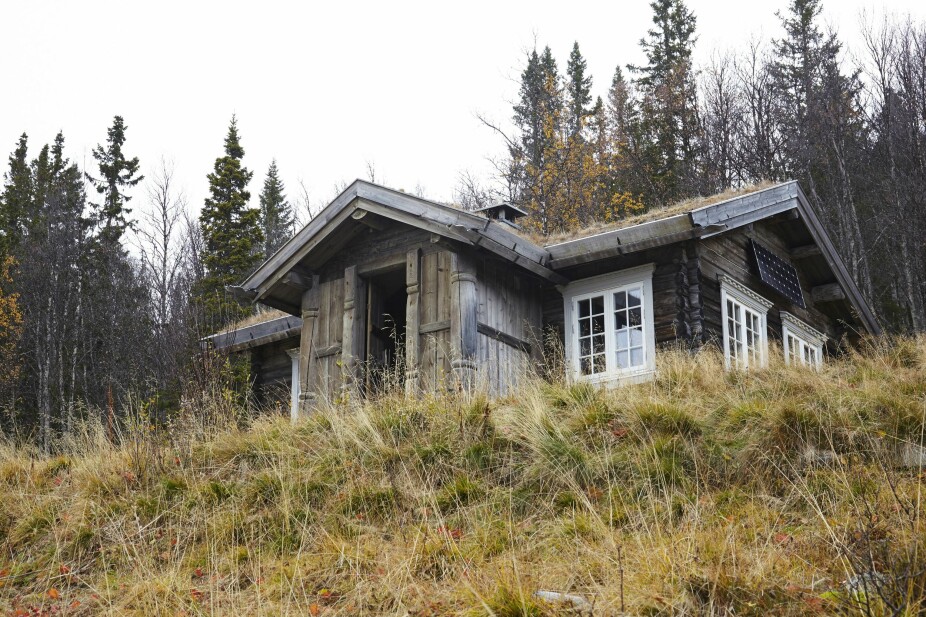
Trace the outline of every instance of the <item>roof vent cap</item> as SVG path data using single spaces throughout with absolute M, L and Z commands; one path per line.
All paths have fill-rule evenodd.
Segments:
M 475 210 L 474 212 L 482 215 L 491 220 L 503 221 L 513 225 L 517 226 L 515 222 L 517 219 L 529 215 L 525 211 L 507 202 L 500 203 Z

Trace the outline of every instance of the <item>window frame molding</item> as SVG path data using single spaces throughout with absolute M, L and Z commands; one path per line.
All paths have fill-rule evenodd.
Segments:
M 643 381 L 651 377 L 655 372 L 655 332 L 652 281 L 656 263 L 642 265 L 577 280 L 559 288 L 563 296 L 564 306 L 564 330 L 566 363 L 569 369 L 569 377 L 574 380 L 598 384 L 617 385 L 630 382 Z M 615 352 L 613 327 L 607 327 L 613 321 L 613 292 L 632 286 L 641 286 L 643 291 L 643 302 L 642 321 L 644 362 L 642 367 L 622 369 L 613 368 L 602 373 L 591 375 L 582 375 L 579 359 L 579 341 L 576 318 L 578 301 L 596 295 L 603 295 L 605 299 L 606 344 L 605 351 L 607 366 L 613 367 L 616 363 L 612 356 Z
M 292 421 L 298 420 L 299 414 L 299 399 L 300 391 L 299 368 L 300 348 L 297 347 L 285 350 L 291 359 L 291 387 L 290 416 Z
M 823 348 L 828 337 L 802 320 L 787 311 L 780 311 L 782 326 L 782 345 L 784 349 L 784 356 L 786 364 L 791 364 L 791 352 L 788 342 L 788 336 L 793 337 L 805 345 L 814 349 L 816 356 L 816 361 L 811 367 L 818 370 L 822 368 L 823 356 Z M 797 360 L 803 365 L 807 366 L 802 357 Z
M 748 370 L 752 368 L 762 368 L 768 365 L 768 324 L 767 319 L 768 311 L 774 306 L 773 302 L 765 298 L 740 282 L 725 274 L 720 274 L 719 279 L 721 294 L 721 316 L 724 360 L 726 369 Z M 748 356 L 745 356 L 745 366 L 733 366 L 733 360 L 730 347 L 732 342 L 728 326 L 729 317 L 727 311 L 727 303 L 729 299 L 758 315 L 760 319 L 760 333 L 759 366 L 755 367 L 750 366 Z

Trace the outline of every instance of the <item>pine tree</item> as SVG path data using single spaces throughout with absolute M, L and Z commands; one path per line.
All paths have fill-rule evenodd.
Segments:
M 107 146 L 99 145 L 93 150 L 92 154 L 97 163 L 100 177 L 96 178 L 87 173 L 87 178 L 102 197 L 102 203 L 93 204 L 97 224 L 101 226 L 100 239 L 103 244 L 109 247 L 115 247 L 121 239 L 128 225 L 126 217 L 131 211 L 126 205 L 132 198 L 125 193 L 126 188 L 133 187 L 143 180 L 144 176 L 138 175 L 139 161 L 137 157 L 126 159 L 123 149 L 126 139 L 125 135 L 127 128 L 122 117 L 117 115 L 114 119 L 112 127 L 108 129 Z
M 568 113 L 567 118 L 567 126 L 570 136 L 576 137 L 580 135 L 587 117 L 594 111 L 589 107 L 592 99 L 591 94 L 592 80 L 591 76 L 586 75 L 587 64 L 579 49 L 578 43 L 575 41 L 567 65 L 567 80 L 566 89 Z
M 256 208 L 249 208 L 250 193 L 246 189 L 254 174 L 241 165 L 244 151 L 240 143 L 236 119 L 233 115 L 224 143 L 224 155 L 216 159 L 213 173 L 208 174 L 210 196 L 206 198 L 200 217 L 200 225 L 205 245 L 203 259 L 205 275 L 196 288 L 209 326 L 218 326 L 249 312 L 226 294 L 226 287 L 239 284 L 259 263 L 263 237 L 260 227 L 260 211 Z
M 292 236 L 294 219 L 292 208 L 286 199 L 283 182 L 280 178 L 275 158 L 271 163 L 264 181 L 263 188 L 259 198 L 260 204 L 261 225 L 264 237 L 263 248 L 263 256 L 266 260 L 272 255 Z

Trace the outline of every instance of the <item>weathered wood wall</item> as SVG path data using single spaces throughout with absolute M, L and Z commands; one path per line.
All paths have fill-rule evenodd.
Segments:
M 450 265 L 451 255 L 447 250 L 421 254 L 419 273 L 420 280 L 419 313 L 419 340 L 418 345 L 419 387 L 424 390 L 432 390 L 447 386 L 452 379 L 451 364 L 450 313 L 451 309 L 450 286 Z
M 485 258 L 477 264 L 477 328 L 478 334 L 477 357 L 477 377 L 480 387 L 484 387 L 493 395 L 503 396 L 516 387 L 519 381 L 529 370 L 531 362 L 541 353 L 542 337 L 542 286 L 537 280 L 497 260 Z
M 701 241 L 698 248 L 700 258 L 701 282 L 705 336 L 708 340 L 722 341 L 720 274 L 725 274 L 750 288 L 774 304 L 767 314 L 770 340 L 781 340 L 781 324 L 780 311 L 787 311 L 824 333 L 831 339 L 838 339 L 839 335 L 834 322 L 814 306 L 809 285 L 799 262 L 794 262 L 807 308 L 802 308 L 792 303 L 760 280 L 754 271 L 749 240 L 754 239 L 787 260 L 790 251 L 787 241 L 777 229 L 774 223 L 764 221 L 753 225 Z
M 320 396 L 331 399 L 339 393 L 341 384 L 341 371 L 340 367 L 344 304 L 344 276 L 321 282 L 319 288 L 319 314 L 315 333 L 314 352 L 310 358 L 315 363 L 314 381 L 309 384 L 311 390 Z
M 299 337 L 292 337 L 280 341 L 258 346 L 250 350 L 251 370 L 253 382 L 253 390 L 257 403 L 262 406 L 270 407 L 277 406 L 288 413 L 290 402 L 292 379 L 292 360 L 286 351 L 299 347 Z

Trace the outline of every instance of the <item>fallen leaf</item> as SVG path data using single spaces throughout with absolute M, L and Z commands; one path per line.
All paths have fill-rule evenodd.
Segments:
M 69 608 L 74 609 L 80 606 L 81 602 L 78 600 L 74 600 L 69 604 Z
M 59 572 L 62 574 L 66 574 L 70 573 L 70 567 L 64 564 L 62 564 L 59 568 Z
M 309 613 L 314 617 L 319 615 L 320 610 L 318 604 L 313 603 L 309 607 Z
M 47 593 L 48 597 L 54 600 L 59 599 L 60 595 L 60 592 L 55 588 L 53 587 L 49 589 Z

